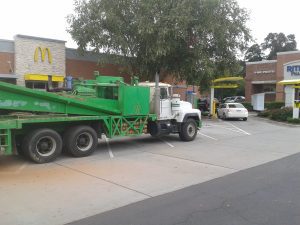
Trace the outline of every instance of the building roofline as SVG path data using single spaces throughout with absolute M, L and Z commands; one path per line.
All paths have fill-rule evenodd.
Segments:
M 249 62 L 246 62 L 246 65 L 251 65 L 260 64 L 264 64 L 275 63 L 278 61 L 276 60 L 265 60 L 261 61 Z
M 67 48 L 67 47 L 65 48 L 66 52 L 66 59 L 89 61 L 95 62 L 99 62 L 99 58 L 101 54 L 98 55 L 94 53 L 91 51 L 85 51 L 84 53 L 80 54 L 77 49 L 73 48 Z
M 282 65 L 285 66 L 293 63 L 300 62 L 300 60 L 293 60 L 295 61 L 291 61 L 284 64 Z
M 14 40 L 2 39 L 0 37 L 0 41 L 6 42 L 10 42 L 14 43 Z
M 14 38 L 18 38 L 31 39 L 45 41 L 53 42 L 62 43 L 66 43 L 66 41 L 62 40 L 53 39 L 40 37 L 31 36 L 18 34 L 14 36 L 16 37 Z
M 292 54 L 299 54 L 300 52 L 300 51 L 288 51 L 284 52 L 277 52 L 277 55 L 281 55 Z
M 15 45 L 14 41 L 2 39 L 0 39 L 0 52 L 3 53 L 13 53 L 15 52 L 14 45 Z

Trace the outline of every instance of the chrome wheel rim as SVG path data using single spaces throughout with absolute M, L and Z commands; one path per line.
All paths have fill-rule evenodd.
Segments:
M 192 123 L 191 125 L 190 123 L 187 127 L 187 132 L 190 137 L 194 136 L 196 130 L 194 125 L 193 127 Z
M 88 150 L 92 147 L 93 143 L 93 138 L 91 134 L 87 132 L 84 132 L 79 135 L 78 136 L 76 141 L 76 145 L 79 150 L 82 151 L 86 151 Z
M 46 157 L 51 155 L 55 152 L 57 145 L 57 144 L 54 138 L 50 136 L 44 136 L 39 139 L 36 144 L 36 150 L 39 155 Z

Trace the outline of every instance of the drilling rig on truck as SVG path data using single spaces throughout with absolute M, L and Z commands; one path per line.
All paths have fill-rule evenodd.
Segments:
M 172 88 L 169 84 L 149 82 L 143 82 L 139 83 L 136 79 L 130 84 L 125 83 L 122 77 L 105 76 L 99 75 L 99 72 L 95 72 L 95 79 L 78 81 L 73 83 L 72 89 L 59 92 L 45 92 L 2 82 L 0 82 L 0 155 L 8 155 L 17 153 L 25 156 L 36 163 L 45 163 L 53 161 L 60 155 L 63 150 L 75 157 L 82 157 L 90 155 L 96 150 L 99 138 L 105 135 L 108 139 L 120 136 L 135 136 L 145 134 L 149 134 L 155 137 L 171 134 L 178 134 L 181 141 L 194 141 L 201 124 L 201 112 L 197 109 L 193 109 L 191 103 L 180 100 L 180 95 L 172 95 Z M 159 99 L 155 96 L 156 90 L 160 94 Z

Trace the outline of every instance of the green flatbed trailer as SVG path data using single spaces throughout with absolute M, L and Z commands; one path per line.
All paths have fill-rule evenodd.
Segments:
M 22 151 L 22 143 L 17 143 L 13 141 L 13 137 L 22 137 L 34 130 L 46 128 L 52 129 L 58 133 L 63 134 L 68 129 L 74 129 L 74 127 L 90 126 L 97 131 L 97 137 L 101 138 L 103 132 L 109 139 L 118 136 L 137 136 L 147 132 L 147 125 L 148 121 L 153 121 L 156 119 L 156 115 L 134 116 L 75 116 L 56 114 L 38 115 L 20 114 L 18 115 L 0 117 L 0 152 L 5 155 L 9 155 L 13 154 L 14 147 L 19 148 L 19 152 Z
M 94 80 L 76 82 L 72 91 L 59 93 L 51 93 L 27 88 L 0 82 L 0 155 L 9 155 L 17 153 L 25 156 L 37 163 L 44 163 L 53 161 L 61 153 L 63 149 L 67 152 L 76 157 L 81 157 L 91 155 L 95 150 L 99 139 L 103 134 L 110 138 L 118 136 L 135 136 L 147 133 L 153 134 L 153 130 L 157 129 L 158 125 L 163 127 L 166 125 L 169 131 L 170 120 L 167 125 L 161 121 L 158 122 L 157 114 L 150 113 L 150 88 L 143 86 L 125 84 L 122 77 L 109 77 L 96 75 Z M 195 138 L 197 127 L 201 125 L 200 119 L 187 118 L 189 123 L 178 123 L 174 120 L 171 128 L 173 132 L 181 134 L 184 130 L 185 134 L 180 136 L 182 140 L 189 141 Z M 189 136 L 188 129 L 192 129 L 193 133 Z

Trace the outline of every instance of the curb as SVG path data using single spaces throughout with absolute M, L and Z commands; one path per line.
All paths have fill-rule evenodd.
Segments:
M 287 126 L 292 127 L 300 127 L 300 124 L 292 124 L 285 122 L 275 121 L 270 119 L 262 118 L 264 117 L 255 116 L 254 117 L 259 119 L 262 120 L 266 121 L 273 124 L 278 124 Z

